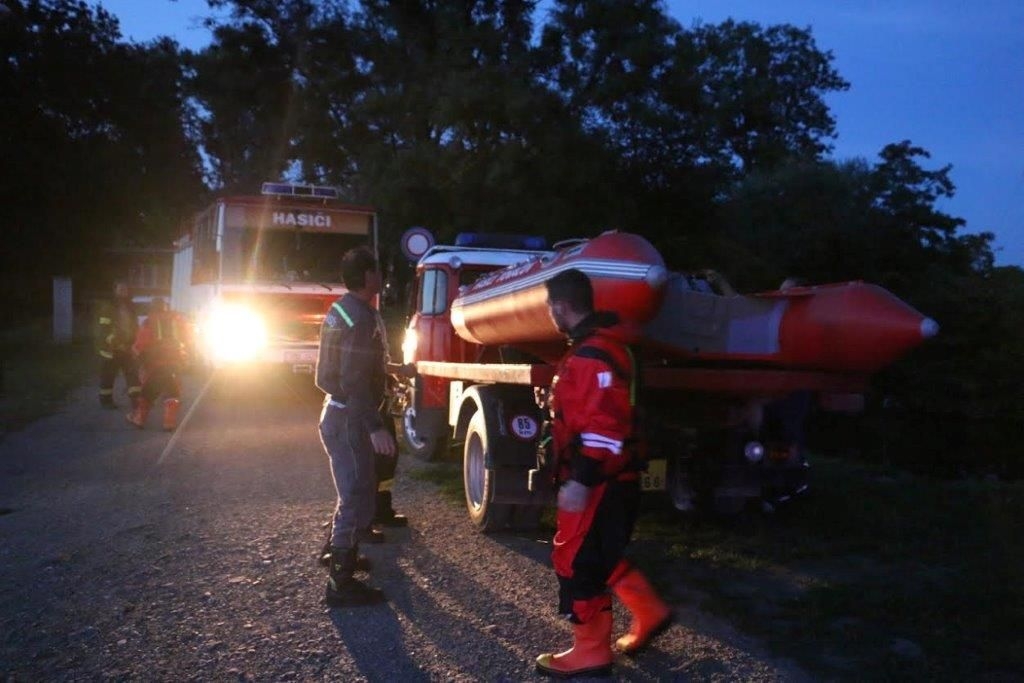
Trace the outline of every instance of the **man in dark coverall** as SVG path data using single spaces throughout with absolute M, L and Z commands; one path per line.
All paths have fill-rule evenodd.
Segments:
M 337 502 L 331 530 L 329 578 L 324 602 L 331 608 L 377 604 L 385 600 L 382 592 L 353 578 L 357 567 L 360 536 L 371 524 L 375 514 L 377 482 L 375 456 L 395 457 L 396 441 L 383 423 L 380 411 L 385 389 L 387 352 L 377 313 L 370 304 L 381 288 L 381 276 L 372 252 L 364 246 L 348 251 L 342 259 L 342 277 L 349 292 L 332 304 L 322 326 L 315 384 L 326 394 L 319 427 L 322 442 L 328 455 L 337 494 Z
M 138 325 L 127 283 L 120 281 L 114 285 L 114 300 L 102 302 L 98 307 L 93 335 L 96 351 L 100 357 L 99 382 L 99 403 L 106 408 L 115 408 L 116 404 L 113 397 L 115 381 L 118 373 L 123 373 L 127 387 L 127 392 L 134 406 L 141 390 L 136 362 L 131 349 L 137 333 Z
M 633 616 L 630 630 L 616 641 L 617 648 L 628 654 L 636 654 L 671 621 L 670 609 L 658 597 L 642 574 L 623 557 L 632 534 L 639 505 L 640 436 L 636 427 L 635 405 L 638 368 L 628 344 L 635 335 L 621 325 L 613 312 L 593 312 L 593 290 L 588 275 L 574 269 L 559 273 L 546 282 L 549 311 L 554 324 L 570 339 L 571 348 L 558 365 L 551 389 L 552 437 L 559 493 L 552 558 L 559 585 L 559 613 L 574 624 L 574 647 L 558 654 L 541 654 L 535 662 L 540 673 L 561 677 L 609 673 L 613 657 L 611 646 L 612 618 L 610 588 Z

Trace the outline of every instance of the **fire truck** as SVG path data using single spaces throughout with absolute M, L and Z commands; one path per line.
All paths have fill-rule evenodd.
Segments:
M 548 315 L 544 282 L 570 267 L 585 272 L 594 286 L 595 310 L 610 310 L 642 332 L 639 343 L 640 404 L 650 459 L 640 481 L 644 491 L 663 491 L 679 511 L 704 508 L 730 514 L 756 506 L 768 511 L 807 491 L 809 466 L 803 449 L 803 425 L 810 410 L 860 411 L 870 376 L 938 332 L 938 325 L 888 291 L 859 281 L 737 295 L 720 276 L 668 271 L 660 253 L 640 235 L 614 232 L 544 248 L 535 237 L 460 234 L 453 245 L 438 246 L 420 232 L 402 238 L 417 259 L 415 296 L 403 343 L 403 361 L 416 367 L 397 393 L 396 420 L 408 447 L 421 458 L 432 459 L 461 444 L 465 498 L 470 521 L 481 531 L 534 524 L 553 497 L 550 455 L 544 446 L 545 398 L 566 343 Z
M 340 275 L 340 259 L 347 249 L 366 244 L 377 254 L 377 219 L 373 208 L 340 202 L 336 187 L 270 182 L 263 184 L 261 195 L 221 197 L 195 216 L 175 245 L 171 291 L 171 308 L 188 315 L 196 326 L 197 352 L 206 365 L 218 368 L 253 364 L 312 374 L 318 356 L 319 328 L 331 303 L 345 292 Z

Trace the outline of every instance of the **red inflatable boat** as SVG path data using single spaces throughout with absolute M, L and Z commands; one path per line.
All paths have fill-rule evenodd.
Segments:
M 575 268 L 589 275 L 594 289 L 596 309 L 616 311 L 622 321 L 642 326 L 658 312 L 668 273 L 661 255 L 647 240 L 635 234 L 608 232 L 593 239 L 566 247 L 559 251 L 538 255 L 521 264 L 491 273 L 474 283 L 451 304 L 451 322 L 459 336 L 467 341 L 487 345 L 561 341 L 563 337 L 551 322 L 546 301 L 545 281 L 560 272 Z

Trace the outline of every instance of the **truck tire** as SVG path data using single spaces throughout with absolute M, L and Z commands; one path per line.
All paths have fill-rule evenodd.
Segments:
M 415 428 L 416 412 L 411 400 L 396 420 L 407 449 L 413 456 L 424 461 L 429 462 L 440 460 L 448 453 L 450 446 L 450 436 L 446 435 L 435 437 L 425 437 L 418 435 Z
M 511 515 L 510 524 L 511 528 L 520 531 L 534 531 L 540 527 L 543 514 L 546 510 L 545 506 L 539 505 L 515 505 Z
M 484 415 L 481 410 L 474 414 L 469 423 L 465 437 L 463 462 L 464 486 L 467 508 L 471 522 L 482 533 L 506 528 L 510 522 L 514 506 L 510 504 L 497 504 L 492 501 L 495 483 L 495 471 L 486 468 L 488 444 Z

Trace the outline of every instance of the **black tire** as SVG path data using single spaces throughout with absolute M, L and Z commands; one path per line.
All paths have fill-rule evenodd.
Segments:
M 532 531 L 539 528 L 542 516 L 547 507 L 540 505 L 515 505 L 511 515 L 510 525 L 514 529 L 521 531 Z
M 495 480 L 495 472 L 485 467 L 488 443 L 483 412 L 477 412 L 469 422 L 464 445 L 463 465 L 465 498 L 470 521 L 480 532 L 488 532 L 506 528 L 510 523 L 514 506 L 510 504 L 497 504 L 492 502 Z
M 450 436 L 446 434 L 439 437 L 422 437 L 417 434 L 415 427 L 416 413 L 410 400 L 400 416 L 396 418 L 396 428 L 401 434 L 407 450 L 415 457 L 427 462 L 436 461 L 442 459 L 448 454 L 450 447 Z
M 690 475 L 687 469 L 687 461 L 677 455 L 669 458 L 666 476 L 666 493 L 673 507 L 680 513 L 687 514 L 694 512 L 698 504 L 698 495 L 694 488 Z

